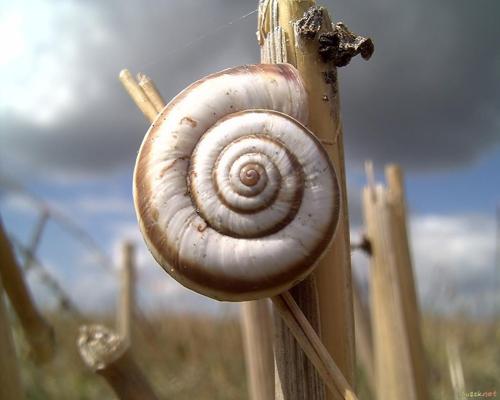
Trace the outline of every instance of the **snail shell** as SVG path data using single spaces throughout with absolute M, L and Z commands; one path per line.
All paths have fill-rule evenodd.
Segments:
M 289 64 L 268 65 L 262 64 L 228 69 L 199 80 L 180 93 L 161 112 L 145 137 L 138 155 L 134 176 L 134 201 L 141 231 L 150 250 L 157 261 L 171 276 L 190 289 L 219 300 L 240 301 L 272 296 L 288 289 L 308 275 L 332 239 L 339 217 L 339 190 L 335 172 L 322 145 L 306 127 L 308 107 L 306 91 L 297 70 Z

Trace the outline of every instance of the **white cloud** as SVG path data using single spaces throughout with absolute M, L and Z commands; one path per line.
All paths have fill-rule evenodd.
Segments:
M 83 3 L 73 2 L 63 2 L 54 7 L 53 2 L 39 1 L 19 1 L 2 4 L 2 12 L 0 16 L 0 45 L 2 49 L 0 61 L 0 74 L 8 79 L 2 80 L 2 96 L 0 102 L 0 111 L 20 116 L 38 125 L 52 125 L 60 116 L 73 113 L 84 99 L 95 97 L 99 90 L 99 82 L 82 72 L 82 66 L 87 64 L 84 49 L 98 49 L 109 44 L 111 40 L 111 36 L 95 9 Z
M 414 251 L 417 270 L 422 277 L 432 276 L 435 272 L 435 268 L 438 266 L 450 273 L 465 279 L 477 274 L 491 274 L 494 270 L 495 238 L 495 218 L 481 215 L 440 216 L 436 215 L 427 215 L 411 218 L 411 237 Z
M 413 262 L 421 304 L 426 308 L 441 311 L 449 311 L 466 310 L 474 312 L 482 311 L 487 312 L 493 310 L 497 288 L 495 288 L 495 218 L 482 214 L 444 215 L 423 214 L 410 217 L 410 244 L 413 258 Z M 353 267 L 356 277 L 365 285 L 368 278 L 369 271 L 368 258 L 356 251 L 353 255 Z M 358 241 L 361 235 L 362 228 L 356 226 L 351 233 L 352 241 Z
M 461 215 L 449 216 L 427 215 L 412 218 L 411 225 L 411 235 L 415 269 L 418 280 L 421 303 L 430 308 L 444 311 L 453 310 L 467 311 L 475 313 L 487 313 L 493 311 L 498 301 L 498 290 L 495 286 L 496 278 L 495 263 L 495 216 L 479 215 Z

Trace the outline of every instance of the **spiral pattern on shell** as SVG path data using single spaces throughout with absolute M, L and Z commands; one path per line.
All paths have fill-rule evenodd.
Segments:
M 191 85 L 171 101 L 156 119 L 145 137 L 138 156 L 134 177 L 134 198 L 140 227 L 147 244 L 155 258 L 164 269 L 185 286 L 216 299 L 233 301 L 248 300 L 270 296 L 286 290 L 307 276 L 332 239 L 339 217 L 339 191 L 335 172 L 322 145 L 304 125 L 307 121 L 307 96 L 298 72 L 289 64 L 269 65 L 262 64 L 233 68 L 209 76 Z

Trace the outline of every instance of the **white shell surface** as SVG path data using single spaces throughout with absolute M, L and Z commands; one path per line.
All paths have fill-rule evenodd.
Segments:
M 288 289 L 308 274 L 333 237 L 339 214 L 339 196 L 336 176 L 327 154 L 314 136 L 304 125 L 307 121 L 307 97 L 298 72 L 288 64 L 237 67 L 212 75 L 190 86 L 169 103 L 148 131 L 138 156 L 134 179 L 134 196 L 137 214 L 144 237 L 156 260 L 177 280 L 193 290 L 220 300 L 249 300 L 273 295 Z

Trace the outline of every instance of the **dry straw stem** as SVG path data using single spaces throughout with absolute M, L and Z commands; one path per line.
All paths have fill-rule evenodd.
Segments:
M 36 363 L 40 364 L 51 360 L 55 351 L 55 346 L 54 333 L 51 327 L 44 319 L 37 309 L 31 296 L 20 269 L 0 220 L 0 261 L 1 259 L 0 274 L 3 282 L 4 288 L 18 317 L 24 332 L 26 338 L 30 346 L 30 355 Z
M 4 301 L 4 293 L 1 276 L 0 277 L 0 399 L 21 400 L 24 398 L 20 375 L 20 371 L 14 345 L 12 333 L 8 319 L 7 312 Z
M 272 298 L 273 303 L 290 330 L 294 335 L 297 341 L 300 345 L 323 379 L 328 388 L 334 393 L 338 393 L 342 399 L 351 400 L 356 400 L 357 398 L 353 390 L 335 363 L 316 332 L 310 324 L 300 309 L 290 293 L 286 292 Z
M 243 302 L 241 305 L 241 314 L 242 332 L 250 397 L 251 400 L 274 400 L 274 357 L 273 353 L 272 320 L 269 301 L 268 299 L 255 300 L 257 301 Z
M 402 303 L 401 287 L 399 283 L 397 258 L 394 243 L 394 213 L 384 186 L 365 187 L 363 193 L 363 201 L 365 221 L 368 237 L 372 245 L 373 253 L 371 260 L 371 271 L 370 280 L 375 372 L 377 394 L 377 398 L 381 400 L 397 400 L 401 399 L 414 400 L 418 399 L 407 331 Z
M 112 388 L 120 400 L 156 400 L 158 399 L 146 378 L 130 354 L 129 347 L 120 336 L 103 326 L 99 325 L 94 325 L 90 326 L 81 326 L 77 344 L 82 358 L 86 365 L 96 373 L 102 376 Z
M 286 313 L 275 312 L 275 337 L 274 348 L 276 364 L 276 376 L 275 394 L 277 400 L 296 400 L 304 398 L 318 400 L 325 398 L 327 388 L 323 381 L 323 376 L 319 374 L 315 364 L 310 359 L 301 346 L 301 342 L 297 341 L 295 333 L 298 329 L 292 330 L 283 317 Z M 292 288 L 289 292 L 312 328 L 319 333 L 319 313 L 315 280 L 314 275 Z M 276 311 L 279 304 L 275 304 Z
M 128 69 L 124 69 L 119 73 L 119 78 L 124 87 L 134 102 L 144 115 L 149 122 L 153 122 L 156 117 L 158 113 L 157 109 L 153 103 L 136 81 Z
M 402 303 L 410 348 L 412 366 L 414 371 L 417 396 L 419 400 L 425 400 L 429 398 L 428 385 L 426 373 L 427 369 L 424 354 L 420 318 L 420 313 L 415 282 L 406 221 L 407 213 L 404 184 L 404 179 L 402 170 L 397 164 L 392 164 L 385 167 L 385 174 L 388 188 L 387 195 L 394 215 L 392 228 L 394 232 L 393 236 L 398 268 L 398 276 L 401 289 Z
M 161 112 L 165 105 L 165 102 L 161 95 L 157 89 L 152 79 L 142 73 L 138 73 L 137 78 L 139 86 L 141 87 L 148 98 L 155 108 L 157 113 Z
M 348 381 L 353 385 L 355 360 L 354 341 L 354 322 L 352 298 L 349 231 L 342 129 L 339 111 L 339 98 L 336 69 L 331 62 L 325 63 L 318 56 L 319 49 L 318 34 L 334 31 L 327 10 L 322 9 L 317 20 L 320 28 L 314 38 L 304 37 L 298 29 L 296 22 L 303 17 L 305 12 L 316 6 L 313 0 L 267 0 L 262 3 L 259 9 L 259 37 L 263 56 L 277 61 L 281 60 L 295 65 L 303 78 L 309 97 L 310 120 L 309 127 L 324 144 L 329 143 L 327 150 L 338 174 L 342 200 L 341 218 L 334 241 L 319 264 L 315 273 L 318 297 L 315 301 L 313 291 L 306 301 L 315 302 L 317 306 L 298 303 L 301 308 L 314 310 L 319 307 L 319 322 L 311 321 L 315 327 L 320 328 L 320 335 L 327 349 Z M 302 378 L 297 375 L 286 382 L 281 378 L 282 385 L 293 385 Z M 328 399 L 339 399 L 338 394 L 327 394 Z M 301 398 L 299 393 L 296 397 L 286 396 L 287 400 Z M 278 371 L 281 363 L 277 358 Z M 287 368 L 284 360 L 282 368 Z

